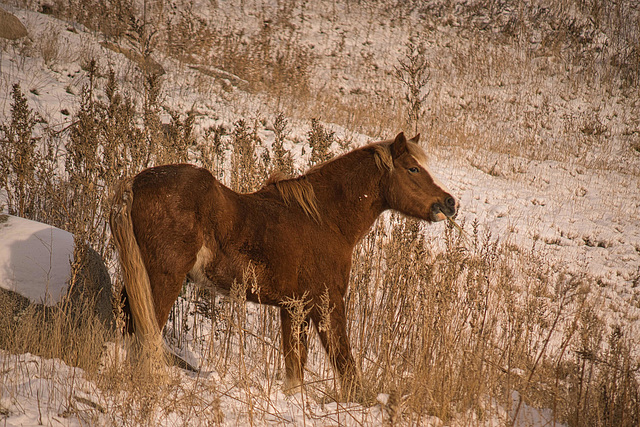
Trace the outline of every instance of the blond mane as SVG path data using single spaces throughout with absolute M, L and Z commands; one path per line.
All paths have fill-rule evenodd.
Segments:
M 372 145 L 374 149 L 374 157 L 376 165 L 380 170 L 385 171 L 385 170 L 390 172 L 394 169 L 393 160 L 390 149 L 390 144 L 386 143 L 377 143 Z
M 318 223 L 320 222 L 320 214 L 317 206 L 315 193 L 312 185 L 309 183 L 304 175 L 297 178 L 288 179 L 282 172 L 275 172 L 268 180 L 266 184 L 274 184 L 283 199 L 286 206 L 290 206 L 292 202 L 295 202 L 303 209 L 304 213 Z
M 276 171 L 267 180 L 266 185 L 274 184 L 286 205 L 290 206 L 292 202 L 297 203 L 310 218 L 319 223 L 321 218 L 317 206 L 315 193 L 312 184 L 306 180 L 305 175 L 295 178 L 289 178 L 281 172 Z M 386 141 L 379 143 L 369 144 L 373 148 L 375 163 L 379 170 L 384 171 L 391 171 L 394 169 L 393 160 L 390 149 L 390 143 L 393 141 Z M 339 156 L 324 163 L 313 166 L 307 173 L 311 172 L 324 165 L 339 158 Z

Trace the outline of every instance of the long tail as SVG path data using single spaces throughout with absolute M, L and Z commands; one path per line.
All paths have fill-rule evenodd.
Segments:
M 163 348 L 161 330 L 157 322 L 149 278 L 134 232 L 131 215 L 133 199 L 132 185 L 134 177 L 130 177 L 121 181 L 116 189 L 112 199 L 110 216 L 109 220 L 113 238 L 118 252 L 125 286 L 134 327 L 134 332 L 137 340 L 144 348 L 153 352 Z

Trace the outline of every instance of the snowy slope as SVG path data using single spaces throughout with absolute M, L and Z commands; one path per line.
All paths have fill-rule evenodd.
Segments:
M 640 158 L 620 153 L 627 140 L 615 135 L 613 147 L 597 147 L 579 161 L 569 162 L 469 147 L 438 134 L 422 136 L 429 144 L 432 171 L 459 197 L 461 208 L 458 221 L 470 224 L 476 220 L 495 237 L 526 251 L 536 249 L 548 260 L 577 277 L 584 276 L 597 285 L 592 291 L 604 297 L 607 322 L 629 324 L 640 334 Z M 79 25 L 3 4 L 24 22 L 35 41 L 57 35 L 61 47 L 56 60 L 50 66 L 37 54 L 25 55 L 19 48 L 7 47 L 0 57 L 0 118 L 9 117 L 11 85 L 20 83 L 32 107 L 59 129 L 69 124 L 69 115 L 78 106 L 77 95 L 88 79 L 81 63 L 92 53 L 114 69 L 128 92 L 137 93 L 130 60 L 100 45 L 99 36 Z M 329 1 L 323 8 L 307 10 L 306 20 L 299 24 L 300 38 L 317 53 L 320 66 L 314 69 L 313 85 L 358 100 L 361 93 L 376 97 L 376 91 L 398 89 L 374 71 L 379 67 L 389 73 L 407 36 L 407 28 L 393 21 L 380 26 L 365 19 L 352 24 L 343 10 L 332 10 Z M 492 125 L 524 138 L 526 117 L 550 117 L 548 125 L 535 135 L 541 144 L 551 144 L 565 122 L 575 115 L 604 121 L 621 135 L 637 111 L 592 90 L 587 96 L 603 98 L 592 103 L 551 91 L 540 94 L 532 88 L 520 98 L 520 87 L 510 84 L 483 87 L 471 95 L 455 86 L 461 76 L 445 75 L 434 57 L 433 79 L 441 79 L 428 97 L 433 120 L 463 120 L 469 106 L 503 104 L 494 122 L 482 125 L 470 118 L 470 126 L 490 140 Z M 3 376 L 19 381 L 0 391 L 0 420 L 6 425 L 86 425 L 124 422 L 110 417 L 108 407 L 122 404 L 105 395 L 77 368 L 71 368 L 58 360 L 44 360 L 36 356 L 0 354 Z M 16 290 L 37 302 L 54 303 L 65 289 L 74 240 L 68 232 L 11 216 L 0 224 L 0 287 Z M 216 123 L 229 127 L 240 117 L 272 118 L 272 106 L 260 96 L 237 89 L 217 90 L 224 77 L 214 77 L 215 85 L 198 90 L 203 74 L 171 58 L 159 58 L 167 73 L 164 97 L 171 107 L 187 109 L 195 105 L 202 115 L 198 123 L 201 129 Z M 379 396 L 380 403 L 370 408 L 355 407 L 348 412 L 337 403 L 320 404 L 303 396 L 286 397 L 276 384 L 270 395 L 270 407 L 260 408 L 257 424 L 299 425 L 356 424 L 382 424 L 387 396 Z M 200 392 L 205 400 L 207 388 L 222 391 L 220 403 L 227 426 L 247 423 L 243 389 L 233 383 L 233 378 L 216 376 L 197 378 L 175 371 L 185 394 Z M 220 1 L 219 22 L 240 22 L 249 14 L 247 27 L 257 32 L 263 12 L 248 1 L 245 11 Z M 155 415 L 156 425 L 174 425 L 193 422 L 193 415 L 166 410 Z M 518 425 L 545 425 L 551 414 L 527 407 L 520 411 Z M 357 146 L 375 138 L 337 125 L 330 125 L 339 137 L 352 139 Z M 434 56 L 441 55 L 445 63 L 451 29 L 443 29 L 433 46 Z M 355 77 L 352 66 L 373 52 L 380 56 L 373 67 L 361 67 Z M 308 130 L 308 123 L 292 118 L 292 138 L 303 138 Z M 543 87 L 574 85 L 564 76 L 537 82 Z M 425 228 L 434 245 L 441 244 L 442 225 Z M 508 413 L 494 406 L 496 418 L 490 421 L 499 426 Z M 268 146 L 274 136 L 268 125 L 260 133 Z M 443 425 L 439 419 L 423 420 L 424 425 Z M 401 129 L 386 129 L 387 138 Z M 446 110 L 448 115 L 443 119 L 437 113 Z M 593 104 L 603 105 L 595 114 Z M 330 15 L 334 21 L 321 20 Z

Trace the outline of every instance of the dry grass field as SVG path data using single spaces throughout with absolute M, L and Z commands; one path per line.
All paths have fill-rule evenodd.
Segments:
M 304 392 L 288 397 L 282 391 L 283 370 L 278 310 L 245 302 L 246 287 L 260 288 L 250 275 L 226 298 L 187 283 L 163 332 L 169 347 L 202 370 L 195 375 L 173 367 L 151 377 L 128 358 L 120 313 L 113 328 L 69 302 L 45 310 L 0 293 L 0 424 L 129 425 L 517 425 L 637 426 L 640 422 L 640 92 L 640 4 L 636 1 L 386 1 L 186 1 L 14 1 L 0 4 L 24 23 L 29 38 L 0 40 L 0 207 L 7 213 L 45 222 L 73 233 L 104 258 L 117 296 L 122 283 L 107 222 L 110 190 L 119 179 L 153 165 L 187 161 L 207 167 L 228 186 L 243 193 L 258 189 L 275 169 L 291 175 L 366 142 L 392 137 L 400 130 L 420 132 L 434 170 L 462 200 L 457 223 L 428 225 L 387 212 L 354 252 L 350 288 L 346 298 L 350 337 L 367 392 L 356 402 L 336 402 L 337 378 L 313 332 Z

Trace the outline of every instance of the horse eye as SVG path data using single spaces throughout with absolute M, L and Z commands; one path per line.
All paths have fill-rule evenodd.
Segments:
M 407 170 L 411 173 L 415 173 L 414 174 L 419 172 L 419 169 L 416 167 L 412 167 Z

